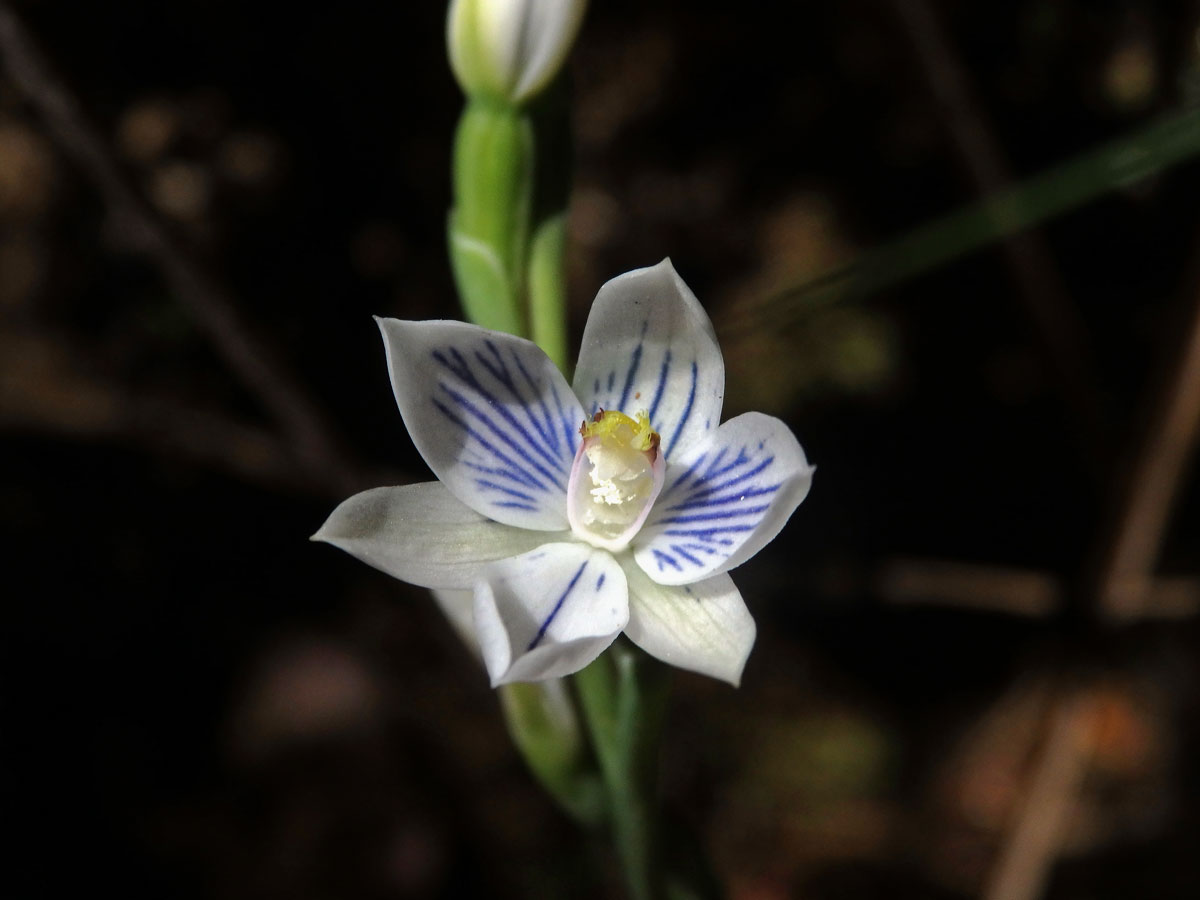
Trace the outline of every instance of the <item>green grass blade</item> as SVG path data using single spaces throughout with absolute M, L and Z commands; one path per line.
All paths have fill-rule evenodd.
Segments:
M 746 311 L 729 330 L 785 325 L 804 312 L 829 303 L 862 298 L 1077 207 L 1112 190 L 1135 183 L 1200 153 L 1200 109 L 1189 108 L 1043 172 L 975 205 L 944 216 L 861 255 L 856 261 L 798 285 L 787 287 Z

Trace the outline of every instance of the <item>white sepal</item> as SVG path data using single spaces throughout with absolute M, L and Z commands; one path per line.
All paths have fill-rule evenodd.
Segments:
M 480 653 L 474 623 L 474 590 L 450 589 L 433 589 L 431 592 L 436 603 L 458 636 L 473 654 L 479 659 Z
M 472 589 L 483 567 L 497 560 L 521 554 L 555 538 L 545 532 L 526 531 L 491 521 L 461 503 L 441 483 L 431 482 L 412 485 L 376 488 L 354 495 L 341 503 L 311 539 L 332 544 L 385 573 L 407 582 L 425 587 Z
M 618 635 L 629 619 L 626 575 L 610 554 L 578 543 L 553 543 L 524 554 L 492 564 L 483 573 L 475 588 L 475 625 L 483 657 L 493 684 L 538 680 L 574 673 L 595 659 Z
M 694 584 L 683 586 L 667 586 L 653 582 L 635 563 L 627 562 L 625 567 L 629 588 L 630 616 L 624 632 L 638 646 L 667 664 L 717 678 L 738 686 L 746 662 L 755 641 L 756 626 L 738 590 L 728 575 L 718 575 Z

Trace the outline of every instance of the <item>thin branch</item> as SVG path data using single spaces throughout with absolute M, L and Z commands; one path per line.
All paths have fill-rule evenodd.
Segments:
M 937 606 L 986 612 L 994 612 L 1026 618 L 1040 618 L 1050 616 L 1062 608 L 1065 592 L 1061 579 L 1049 572 L 945 560 L 897 558 L 887 561 L 876 575 L 874 587 L 878 596 L 889 604 L 911 606 Z M 1158 577 L 1147 581 L 1148 593 L 1142 615 L 1144 619 L 1171 620 L 1185 618 L 1200 612 L 1200 578 L 1176 577 L 1172 578 Z
M 1023 803 L 1015 818 L 1012 829 L 982 893 L 984 900 L 1027 900 L 1041 895 L 1056 854 L 1046 852 L 1046 848 L 1059 848 L 1062 844 L 1083 783 L 1094 744 L 1095 719 L 1094 701 L 1079 688 L 1062 688 L 1051 712 L 1043 745 L 1035 761 Z
M 981 565 L 944 560 L 894 559 L 883 564 L 876 578 L 877 593 L 884 601 L 897 605 L 943 605 L 958 609 L 999 612 L 1021 617 L 1040 618 L 1055 613 L 1062 594 L 1059 580 L 1048 573 L 998 566 Z
M 9 332 L 0 337 L 0 430 L 116 444 L 203 465 L 253 483 L 297 493 L 334 498 L 344 497 L 346 487 L 334 473 L 302 467 L 283 440 L 264 429 L 234 420 L 214 411 L 186 406 L 168 397 L 131 391 L 91 372 L 85 377 L 69 369 L 63 361 L 69 356 L 47 337 Z M 360 485 L 404 482 L 393 473 L 376 473 Z
M 1155 379 L 1144 407 L 1151 411 L 1143 427 L 1137 431 L 1132 456 L 1135 461 L 1114 502 L 1114 526 L 1102 534 L 1097 544 L 1095 569 L 1083 597 L 1109 618 L 1125 620 L 1145 615 L 1150 604 L 1152 578 L 1174 500 L 1200 428 L 1200 266 L 1190 285 L 1191 322 L 1181 335 L 1171 331 L 1168 339 L 1179 342 L 1176 352 L 1166 354 L 1168 362 L 1163 378 Z M 1030 900 L 1042 895 L 1063 840 L 1059 819 L 1074 805 L 1082 776 L 1074 776 L 1091 753 L 1086 741 L 1072 738 L 1074 701 L 1068 693 L 1062 698 L 1064 722 L 1056 723 L 1044 746 L 1029 785 L 1025 806 L 1005 839 L 989 884 L 988 900 Z
M 116 163 L 104 139 L 88 121 L 79 104 L 62 79 L 58 77 L 33 38 L 7 0 L 0 0 L 0 58 L 3 68 L 41 116 L 49 133 L 98 189 L 134 242 L 155 261 L 175 294 L 212 341 L 220 356 L 287 434 L 295 455 L 305 467 L 350 485 L 353 469 L 315 404 L 271 348 L 254 335 L 238 313 L 231 295 L 204 271 L 178 241 L 164 221 L 145 203 Z
M 1189 321 L 1181 332 L 1171 331 L 1168 338 L 1177 345 L 1162 355 L 1166 365 L 1153 382 L 1143 407 L 1149 413 L 1128 456 L 1133 462 L 1114 505 L 1113 526 L 1102 541 L 1092 587 L 1102 613 L 1122 622 L 1141 616 L 1149 601 L 1149 581 L 1158 561 L 1169 518 L 1200 435 L 1200 241 L 1194 255 L 1196 272 L 1191 282 Z
M 1098 382 L 1086 343 L 1083 322 L 1068 294 L 1047 245 L 1036 230 L 1012 233 L 1002 245 L 1050 370 L 1054 372 L 1066 402 L 1076 418 L 1081 445 L 1089 464 L 1098 472 L 1104 460 L 1094 458 L 1098 449 L 1105 447 L 1102 411 L 1096 390 Z M 927 0 L 893 0 L 893 4 L 913 47 L 929 88 L 940 109 L 954 146 L 975 189 L 983 197 L 995 196 L 1011 184 L 1011 174 L 992 130 L 971 91 L 969 74 L 954 50 L 941 22 Z

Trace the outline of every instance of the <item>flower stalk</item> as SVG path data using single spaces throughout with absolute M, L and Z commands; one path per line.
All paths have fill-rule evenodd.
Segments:
M 525 267 L 533 195 L 534 129 L 527 112 L 482 98 L 469 102 L 459 122 L 454 145 L 453 186 L 455 203 L 448 222 L 449 251 L 456 284 L 467 318 L 481 326 L 518 335 L 527 334 L 523 299 Z
M 563 372 L 569 372 L 567 341 L 566 293 L 565 276 L 566 213 L 561 211 L 541 221 L 534 232 L 529 251 L 528 290 L 531 337 Z
M 755 639 L 755 624 L 727 571 L 745 562 L 776 535 L 808 492 L 813 470 L 793 434 L 780 420 L 752 412 L 721 423 L 725 368 L 710 319 L 669 261 L 614 278 L 602 287 L 590 312 L 574 379 L 568 384 L 564 271 L 569 130 L 561 92 L 549 90 L 582 17 L 582 0 L 452 0 L 448 26 L 451 63 L 468 99 L 455 139 L 448 250 L 465 313 L 472 322 L 379 320 L 395 399 L 415 444 L 439 481 L 365 491 L 340 504 L 316 536 L 405 581 L 433 588 L 454 622 L 468 630 L 499 696 L 510 733 L 534 775 L 569 815 L 588 827 L 609 825 L 632 900 L 705 897 L 692 850 L 685 865 L 663 867 L 657 791 L 658 752 L 670 683 L 661 662 L 737 683 Z M 574 673 L 573 694 L 559 679 Z
M 498 692 L 509 733 L 533 774 L 564 811 L 582 826 L 596 828 L 603 825 L 607 817 L 607 800 L 604 786 L 592 760 L 586 738 L 582 732 L 574 704 L 563 681 L 501 685 Z
M 587 8 L 585 0 L 452 0 L 447 21 L 447 44 L 451 67 L 468 100 L 456 133 L 453 172 L 454 204 L 448 218 L 448 245 L 455 281 L 468 320 L 485 327 L 535 339 L 559 366 L 567 364 L 564 275 L 565 213 L 569 185 L 566 173 L 570 144 L 565 105 L 554 87 Z
M 573 677 L 584 716 L 608 794 L 610 820 L 613 839 L 622 866 L 631 900 L 656 900 L 664 895 L 663 874 L 659 867 L 658 801 L 657 790 L 658 752 L 669 692 L 669 674 L 664 666 L 622 641 Z

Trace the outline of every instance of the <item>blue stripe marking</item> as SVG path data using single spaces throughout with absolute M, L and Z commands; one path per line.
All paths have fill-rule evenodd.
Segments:
M 720 512 L 670 517 L 656 520 L 653 524 L 657 525 L 668 524 L 681 524 L 734 518 L 762 513 L 769 509 L 770 503 L 741 509 L 737 509 Z
M 580 566 L 546 618 L 541 625 L 537 633 L 527 648 L 526 652 L 532 651 L 544 637 L 547 630 L 562 608 L 566 600 L 575 587 L 587 565 L 586 559 Z
M 707 451 L 705 451 L 671 484 L 666 488 L 660 497 L 660 501 L 684 484 L 698 469 L 704 462 L 707 456 Z
M 676 544 L 672 544 L 670 548 L 685 560 L 695 566 L 703 566 L 703 562 L 701 560 L 687 552 L 684 548 Z
M 562 458 L 551 454 L 542 444 L 534 439 L 506 405 L 502 403 L 480 383 L 457 348 L 449 347 L 449 352 L 454 358 L 455 362 L 451 363 L 441 351 L 434 351 L 432 355 L 433 359 L 461 380 L 465 385 L 473 390 L 536 451 L 550 465 L 556 468 L 560 474 L 566 474 Z M 461 395 L 457 395 L 443 382 L 439 382 L 439 386 L 466 408 L 468 403 Z M 510 390 L 521 405 L 523 410 L 529 415 L 524 399 L 512 386 Z M 502 436 L 501 430 L 481 413 L 476 413 L 477 417 L 485 419 L 497 436 Z M 514 450 L 518 449 L 511 440 L 506 440 Z M 477 357 L 482 361 L 481 356 L 477 353 Z
M 606 573 L 601 573 L 596 583 L 596 591 L 599 592 L 603 586 L 606 578 Z
M 548 490 L 538 482 L 532 480 L 521 472 L 482 465 L 471 460 L 463 459 L 462 464 L 473 470 L 486 475 L 509 479 L 515 483 L 544 492 Z
M 778 491 L 782 484 L 756 487 L 734 493 L 728 493 L 723 497 L 712 497 L 690 500 L 670 506 L 661 511 L 668 512 L 674 512 L 692 509 L 711 509 L 715 506 L 723 506 L 729 503 L 740 503 L 753 497 L 766 497 Z
M 730 463 L 719 469 L 713 469 L 719 460 L 714 460 L 713 464 L 705 474 L 704 480 L 709 481 L 753 461 L 752 457 L 747 456 L 744 447 L 739 449 L 737 457 Z
M 718 497 L 709 497 L 689 500 L 664 508 L 664 512 L 670 512 L 694 509 L 705 509 L 743 501 L 750 498 L 774 494 L 783 485 L 781 483 L 758 488 L 749 489 Z
M 706 541 L 711 540 L 711 535 L 722 534 L 731 534 L 752 532 L 758 527 L 758 523 L 741 525 L 729 525 L 706 529 L 666 529 L 663 534 L 671 536 L 693 536 Z
M 499 382 L 510 390 L 515 392 L 515 384 L 494 343 L 490 340 L 485 340 L 484 345 L 491 353 L 494 359 L 494 364 L 485 358 L 481 351 L 475 350 L 474 355 L 478 362 Z
M 508 508 L 525 510 L 535 512 L 539 511 L 538 507 L 530 504 L 513 501 L 493 501 L 492 506 L 500 508 Z
M 668 348 L 665 353 L 660 371 L 659 378 L 654 397 L 649 412 L 650 418 L 656 430 L 658 429 L 657 422 L 657 411 L 664 392 L 671 363 L 672 355 Z
M 456 347 L 448 347 L 450 355 L 455 357 L 453 363 L 439 350 L 433 350 L 433 359 L 474 391 L 506 421 L 513 427 L 552 464 L 558 464 L 562 461 L 550 454 L 531 437 L 505 404 L 484 387 Z M 499 351 L 490 340 L 485 345 L 498 359 L 499 372 L 476 349 L 475 358 L 498 382 L 504 386 L 521 406 L 522 411 L 536 427 L 533 415 L 528 406 L 528 402 L 518 389 L 499 355 Z
M 565 491 L 561 478 L 564 473 L 560 469 L 557 475 L 531 456 L 526 448 L 521 446 L 511 435 L 468 399 L 443 383 L 439 383 L 439 387 L 461 408 L 490 429 L 492 433 L 525 463 L 551 483 Z M 470 436 L 480 439 L 478 433 L 469 429 Z M 528 441 L 535 446 L 541 449 L 534 441 Z M 526 440 L 530 439 L 525 434 Z M 481 443 L 487 444 L 481 439 Z
M 563 436 L 568 454 L 573 459 L 577 450 L 577 442 L 581 440 L 579 429 L 572 421 L 567 419 L 562 405 L 562 401 L 555 386 L 553 392 L 559 420 L 563 430 Z
M 747 448 L 742 446 L 733 461 L 725 462 L 730 448 L 723 448 L 705 465 L 707 451 L 703 453 L 666 488 L 660 498 L 659 507 L 665 512 L 713 506 L 774 492 L 782 485 L 752 488 L 725 496 L 718 496 L 724 491 L 728 491 L 760 474 L 773 464 L 775 457 L 769 456 L 757 461 L 747 453 Z M 694 479 L 680 502 L 670 506 L 664 506 L 663 501 L 687 483 L 690 478 Z M 716 480 L 740 469 L 745 470 L 721 481 Z M 698 474 L 703 466 L 703 474 Z
M 642 344 L 639 342 L 632 354 L 630 366 L 627 372 L 618 407 L 621 411 L 625 411 L 631 390 L 639 368 L 643 350 Z
M 716 456 L 712 460 L 699 480 L 702 482 L 706 482 L 714 476 L 714 471 L 728 453 L 728 447 L 722 447 Z M 729 467 L 728 467 L 721 471 L 726 471 Z M 730 465 L 736 465 L 736 462 Z
M 513 398 L 520 406 L 526 417 L 542 439 L 548 444 L 552 442 L 552 438 L 547 432 L 542 421 L 537 419 L 528 399 L 516 385 L 493 342 L 489 340 L 484 343 L 496 358 L 496 368 L 477 350 L 474 354 L 476 359 L 497 381 L 505 387 Z M 525 378 L 530 381 L 534 393 L 545 412 L 545 406 L 536 387 L 526 372 Z M 514 353 L 514 360 L 519 364 L 519 359 Z
M 662 572 L 664 562 L 670 565 L 677 571 L 682 571 L 682 567 L 678 564 L 672 556 L 652 547 L 652 554 L 658 563 L 658 570 Z
M 665 455 L 669 458 L 675 445 L 679 438 L 691 414 L 695 399 L 698 376 L 697 362 L 693 360 L 691 366 L 691 383 L 687 403 L 673 435 L 665 451 Z
M 507 465 L 514 473 L 519 473 L 529 486 L 542 490 L 547 490 L 547 486 L 535 478 L 532 474 L 506 455 L 438 400 L 434 399 L 433 402 L 436 408 L 450 421 L 461 428 L 497 459 Z
M 538 386 L 527 370 L 519 356 L 514 351 L 513 356 L 514 362 L 531 390 L 537 396 L 539 406 L 544 417 L 544 422 L 546 429 L 545 434 L 556 452 L 561 452 L 558 430 L 555 426 L 555 420 L 545 401 L 545 390 L 539 390 Z M 557 386 L 552 383 L 547 386 L 552 391 L 559 409 L 559 419 L 562 419 L 561 401 L 558 395 Z
M 475 482 L 480 489 L 497 491 L 504 494 L 527 502 L 537 504 L 538 499 L 526 493 L 494 482 L 484 478 L 476 478 Z
M 705 497 L 726 490 L 759 474 L 772 465 L 774 460 L 774 456 L 769 456 L 757 465 L 741 474 L 728 479 L 718 484 L 710 486 L 708 481 L 702 482 L 705 486 L 693 491 L 690 497 L 697 498 Z
M 484 479 L 476 478 L 476 483 L 480 488 L 495 490 L 513 497 L 524 500 L 530 503 L 537 503 L 536 498 L 527 494 L 495 483 Z

